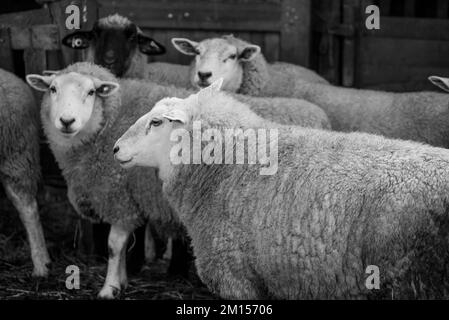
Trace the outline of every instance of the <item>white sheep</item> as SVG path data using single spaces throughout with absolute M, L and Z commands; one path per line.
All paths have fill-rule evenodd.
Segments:
M 184 54 L 194 56 L 190 70 L 190 78 L 192 86 L 201 88 L 209 85 L 220 77 L 224 79 L 223 90 L 255 96 L 261 95 L 268 96 L 291 96 L 291 88 L 297 80 L 302 80 L 307 82 L 328 84 L 326 80 L 313 71 L 300 66 L 282 62 L 268 64 L 261 52 L 261 48 L 233 36 L 229 35 L 218 38 L 205 39 L 199 43 L 185 38 L 173 38 L 172 43 L 177 50 Z
M 4 70 L 0 69 L 0 180 L 3 185 L 7 195 L 19 213 L 21 220 L 25 227 L 31 251 L 31 256 L 34 266 L 33 275 L 43 277 L 48 275 L 48 265 L 50 261 L 46 246 L 38 211 L 38 205 L 36 199 L 38 184 L 40 177 L 39 148 L 39 119 L 37 106 L 31 90 L 23 81 L 13 74 Z
M 110 154 L 110 149 L 118 137 L 142 114 L 146 113 L 159 100 L 167 96 L 185 97 L 189 95 L 189 91 L 172 87 L 165 87 L 146 81 L 123 79 L 119 82 L 109 71 L 96 65 L 84 62 L 72 65 L 56 74 L 46 76 L 36 75 L 27 75 L 27 81 L 32 87 L 45 93 L 42 103 L 41 116 L 46 136 L 68 186 L 69 200 L 79 214 L 91 219 L 104 221 L 112 225 L 109 240 L 110 254 L 107 277 L 103 288 L 100 292 L 100 297 L 111 298 L 127 285 L 124 254 L 129 235 L 146 218 L 159 229 L 162 235 L 167 234 L 165 230 L 169 227 L 170 234 L 178 230 L 165 222 L 176 221 L 170 208 L 160 196 L 160 184 L 154 171 L 138 170 L 127 172 L 115 165 Z M 308 122 L 315 127 L 328 127 L 328 122 L 324 113 L 315 113 L 313 105 L 305 106 L 302 113 L 300 108 L 293 108 L 296 100 L 286 99 L 275 100 L 238 96 L 243 101 L 249 101 L 254 109 L 262 114 L 269 115 L 274 122 L 291 124 Z M 287 113 L 282 110 L 282 104 L 295 111 Z M 304 118 L 305 110 L 314 114 L 308 120 Z M 273 101 L 280 101 L 279 106 L 273 105 Z M 120 85 L 121 92 L 117 91 Z
M 449 286 L 448 251 L 449 217 L 449 151 L 412 142 L 393 140 L 363 133 L 340 133 L 295 127 L 278 127 L 277 136 L 270 133 L 269 141 L 260 140 L 248 149 L 277 151 L 278 167 L 274 175 L 260 175 L 268 162 L 225 165 L 215 162 L 191 164 L 177 159 L 178 154 L 195 155 L 195 136 L 207 135 L 208 139 L 200 141 L 203 153 L 214 138 L 214 152 L 223 148 L 232 155 L 248 130 L 271 131 L 273 127 L 234 99 L 217 91 L 217 83 L 186 99 L 166 98 L 156 104 L 151 111 L 139 119 L 114 145 L 115 156 L 124 168 L 141 166 L 157 168 L 163 183 L 163 192 L 185 226 L 191 238 L 199 275 L 209 289 L 224 298 L 235 299 L 277 298 L 281 299 L 402 298 L 443 298 Z M 380 271 L 380 290 L 370 290 L 372 270 Z M 230 128 L 237 131 L 233 143 L 222 146 L 220 137 L 225 136 Z
M 137 226 L 141 225 L 147 218 L 162 235 L 171 234 L 178 237 L 182 230 L 166 201 L 161 197 L 160 184 L 155 171 L 139 170 L 127 173 L 114 164 L 110 149 L 116 139 L 132 123 L 137 119 L 137 115 L 146 112 L 152 103 L 170 93 L 161 89 L 151 92 L 144 85 L 140 86 L 122 81 L 122 94 L 118 93 L 119 85 L 116 79 L 109 71 L 89 63 L 77 63 L 51 76 L 27 75 L 27 81 L 33 88 L 45 92 L 41 108 L 41 115 L 44 131 L 48 139 L 50 147 L 61 169 L 68 186 L 68 199 L 80 215 L 95 221 L 102 221 L 112 224 L 108 242 L 109 252 L 108 270 L 104 286 L 98 296 L 102 298 L 112 298 L 127 286 L 126 263 L 126 247 L 129 236 Z M 145 96 L 150 92 L 150 98 Z
M 347 132 L 358 131 L 386 136 L 385 137 L 422 142 L 435 146 L 449 148 L 449 128 L 447 124 L 449 120 L 449 97 L 443 93 L 427 92 L 420 92 L 398 93 L 346 88 L 329 85 L 301 82 L 295 84 L 294 97 L 307 100 L 317 105 L 325 111 L 329 118 L 333 130 Z

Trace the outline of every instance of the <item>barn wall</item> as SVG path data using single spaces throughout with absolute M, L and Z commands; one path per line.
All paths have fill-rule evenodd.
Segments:
M 117 12 L 128 17 L 138 24 L 142 29 L 157 40 L 166 45 L 168 51 L 166 55 L 152 58 L 152 61 L 165 61 L 175 63 L 187 64 L 190 59 L 177 52 L 170 43 L 171 37 L 185 37 L 195 40 L 202 40 L 208 37 L 231 33 L 261 46 L 264 53 L 269 61 L 283 60 L 309 66 L 310 50 L 310 28 L 311 0 L 220 0 L 210 1 L 202 0 L 166 1 L 162 0 L 148 1 L 135 0 L 125 1 L 115 1 L 99 0 L 99 16 L 102 17 Z
M 434 74 L 449 75 L 449 37 L 447 31 L 449 27 L 449 1 L 442 0 L 321 0 L 314 4 L 313 11 L 313 34 L 314 40 L 312 49 L 317 55 L 315 62 L 317 70 L 333 83 L 354 87 L 401 91 L 436 90 L 428 81 L 427 77 Z M 372 4 L 378 5 L 380 9 L 380 30 L 367 30 L 365 26 L 366 13 L 365 8 Z

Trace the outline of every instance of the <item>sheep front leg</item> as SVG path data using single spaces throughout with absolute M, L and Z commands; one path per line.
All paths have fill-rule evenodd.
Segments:
M 126 252 L 127 244 L 130 234 L 133 231 L 124 228 L 118 225 L 112 225 L 111 228 L 108 240 L 109 255 L 107 273 L 106 279 L 103 287 L 98 296 L 104 299 L 113 299 L 119 294 L 121 290 L 126 288 L 127 283 L 126 266 Z
M 150 222 L 146 222 L 145 235 L 145 242 L 144 246 L 145 250 L 145 259 L 146 263 L 152 263 L 156 261 L 156 256 L 157 258 L 156 251 L 156 245 L 155 240 L 152 234 Z
M 26 230 L 28 241 L 30 246 L 31 256 L 34 268 L 33 272 L 33 276 L 38 277 L 44 277 L 48 276 L 48 266 L 51 262 L 49 256 L 45 242 L 43 231 L 39 216 L 38 207 L 36 200 L 34 197 L 22 191 L 17 190 L 12 186 L 5 183 L 5 190 L 8 197 L 18 211 L 22 222 Z

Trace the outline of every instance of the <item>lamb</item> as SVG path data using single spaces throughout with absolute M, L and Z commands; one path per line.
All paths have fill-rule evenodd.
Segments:
M 167 96 L 187 97 L 190 91 L 170 87 L 165 87 L 150 82 L 127 79 L 118 80 L 108 70 L 90 63 L 83 62 L 74 64 L 55 74 L 45 76 L 37 75 L 27 75 L 27 82 L 37 90 L 45 92 L 42 103 L 41 116 L 46 136 L 68 186 L 68 196 L 71 203 L 79 214 L 96 221 L 103 221 L 112 225 L 108 243 L 110 251 L 106 281 L 99 294 L 100 298 L 112 298 L 118 295 L 127 285 L 125 250 L 129 234 L 147 218 L 162 235 L 172 235 L 179 237 L 179 224 L 173 212 L 160 195 L 160 183 L 154 171 L 136 170 L 128 172 L 121 170 L 115 165 L 109 151 L 115 141 L 140 115 L 145 113 L 159 100 Z M 286 114 L 274 108 L 271 100 L 240 96 L 241 101 L 251 101 L 252 105 L 262 113 L 271 112 L 272 119 L 284 123 L 292 123 L 305 121 L 294 113 Z M 327 126 L 326 118 L 317 118 L 316 127 Z M 285 103 L 287 108 L 290 99 L 279 99 Z
M 19 213 L 21 220 L 25 227 L 33 261 L 33 276 L 44 277 L 48 276 L 48 265 L 50 261 L 39 216 L 36 198 L 40 176 L 39 149 L 39 125 L 38 110 L 30 88 L 21 80 L 10 72 L 0 69 L 0 178 L 7 195 Z
M 225 94 L 217 92 L 220 84 L 215 84 L 185 99 L 167 98 L 157 103 L 150 112 L 140 118 L 114 145 L 115 157 L 126 170 L 136 166 L 157 168 L 163 184 L 163 192 L 185 226 L 191 238 L 199 275 L 208 288 L 223 298 L 236 299 L 277 299 L 406 298 L 443 298 L 449 288 L 448 249 L 449 219 L 449 150 L 413 142 L 388 139 L 363 133 L 341 133 L 287 126 L 278 127 L 278 136 L 270 134 L 269 142 L 257 140 L 262 148 L 278 151 L 278 168 L 274 175 L 261 175 L 267 163 L 223 165 L 213 162 L 192 165 L 187 161 L 176 162 L 175 149 L 186 155 L 196 154 L 192 143 L 180 144 L 180 140 L 191 141 L 192 136 L 213 132 L 214 139 L 230 129 L 241 129 L 230 147 L 233 153 L 247 130 L 271 130 L 272 126 L 250 111 L 248 107 Z M 365 284 L 369 282 L 367 266 L 378 266 L 380 274 L 380 290 L 369 290 Z M 210 141 L 201 143 L 203 154 Z M 214 150 L 220 150 L 220 144 L 214 144 Z M 194 131 L 200 122 L 201 131 Z
M 263 55 L 259 46 L 251 44 L 232 35 L 228 35 L 218 38 L 207 39 L 200 42 L 196 42 L 185 38 L 173 38 L 172 43 L 177 50 L 184 54 L 194 56 L 190 71 L 190 78 L 192 86 L 200 88 L 207 86 L 221 77 L 224 81 L 223 90 L 255 96 L 291 96 L 291 88 L 297 80 L 313 83 L 329 84 L 326 80 L 313 71 L 300 66 L 282 62 L 277 62 L 273 64 L 268 64 Z

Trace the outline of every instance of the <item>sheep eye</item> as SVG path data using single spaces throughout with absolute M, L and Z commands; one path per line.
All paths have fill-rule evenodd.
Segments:
M 152 126 L 156 127 L 161 125 L 162 124 L 162 120 L 155 119 L 151 120 L 151 121 L 146 129 L 146 133 L 147 135 L 150 130 Z
M 89 96 L 93 96 L 95 93 L 95 92 L 92 88 L 88 93 Z
M 55 94 L 57 90 L 56 90 L 55 86 L 51 86 L 50 88 L 50 92 L 54 94 Z
M 161 125 L 162 124 L 162 120 L 154 119 L 150 122 L 150 127 L 152 126 L 156 127 Z
M 236 59 L 237 55 L 236 57 L 236 54 L 233 54 L 229 56 L 229 59 L 233 59 L 232 60 Z

